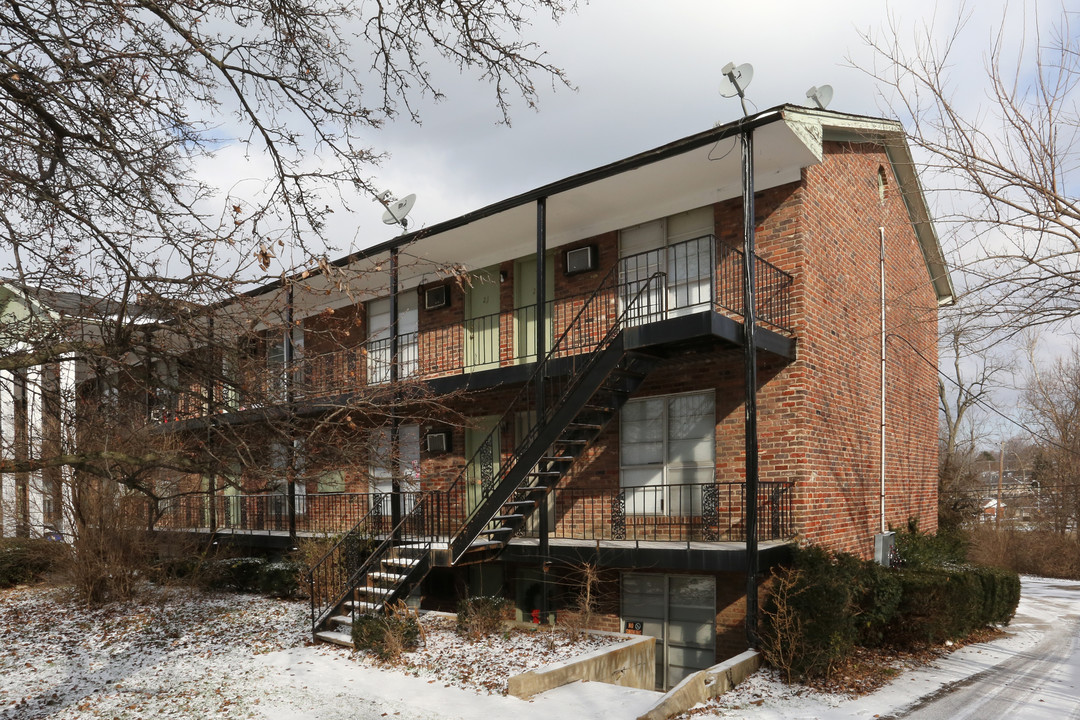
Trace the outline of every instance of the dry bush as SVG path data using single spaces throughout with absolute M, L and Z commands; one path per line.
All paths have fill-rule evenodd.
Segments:
M 357 617 L 352 627 L 352 640 L 356 649 L 372 652 L 383 663 L 396 663 L 404 653 L 416 650 L 425 639 L 423 629 L 416 611 L 411 609 L 402 601 L 387 604 L 384 614 L 368 614 Z
M 1007 527 L 996 529 L 992 527 L 978 527 L 969 531 L 970 539 L 968 557 L 971 562 L 1012 570 L 1018 573 L 1066 579 L 1080 579 L 1080 542 L 1075 535 L 1041 530 L 1021 530 Z
M 459 602 L 457 609 L 457 631 L 472 640 L 476 640 L 500 632 L 503 628 L 506 611 L 510 605 L 510 601 L 504 598 L 495 596 L 475 596 Z
M 794 568 L 779 567 L 773 570 L 770 583 L 772 588 L 770 601 L 762 611 L 766 619 L 765 630 L 761 637 L 761 649 L 767 663 L 785 675 L 785 682 L 791 683 L 796 675 L 797 662 L 805 650 L 804 634 L 802 624 L 802 613 L 792 601 L 807 590 L 808 585 L 803 581 L 802 571 Z
M 592 627 L 594 616 L 597 610 L 599 593 L 599 573 L 596 567 L 588 562 L 579 567 L 569 580 L 575 585 L 577 591 L 574 603 L 568 608 L 558 613 L 562 626 L 572 638 L 577 639 L 587 630 Z
M 129 599 L 135 595 L 141 583 L 152 576 L 157 551 L 153 534 L 147 530 L 146 503 L 142 497 L 124 491 L 115 483 L 87 481 L 78 486 L 73 500 L 74 530 L 69 558 L 63 571 L 79 598 L 90 604 Z

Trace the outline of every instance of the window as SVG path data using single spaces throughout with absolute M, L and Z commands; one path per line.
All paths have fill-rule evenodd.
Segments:
M 620 234 L 620 279 L 623 305 L 635 302 L 632 324 L 650 322 L 669 316 L 697 312 L 707 308 L 712 298 L 714 268 L 713 207 L 708 206 L 622 230 Z M 652 281 L 647 290 L 642 290 L 653 274 L 661 271 L 665 273 L 665 278 Z
M 420 465 L 420 434 L 418 425 L 403 425 L 398 427 L 398 456 L 399 488 L 404 495 L 402 504 L 403 512 L 410 512 L 416 500 L 415 494 L 419 491 Z M 388 494 L 392 491 L 393 479 L 392 475 L 393 457 L 391 445 L 390 428 L 379 428 L 374 434 L 369 465 L 369 492 Z M 388 514 L 391 510 L 388 498 L 373 496 L 372 505 L 381 500 L 383 513 Z
M 322 493 L 344 493 L 346 488 L 345 478 L 343 472 L 339 470 L 329 470 L 321 473 L 317 479 L 317 492 Z
M 368 334 L 367 338 L 368 382 L 372 384 L 380 384 L 389 382 L 391 378 L 391 362 L 392 358 L 390 297 L 386 297 L 371 301 L 367 305 Z M 418 328 L 417 297 L 416 293 L 398 293 L 398 330 L 399 378 L 409 377 L 417 373 L 418 366 L 418 347 L 417 334 Z
M 715 474 L 715 413 L 713 391 L 640 399 L 628 402 L 621 411 L 620 428 L 620 484 L 626 491 L 626 513 L 631 514 L 654 514 L 683 515 L 700 513 L 701 485 L 712 482 Z

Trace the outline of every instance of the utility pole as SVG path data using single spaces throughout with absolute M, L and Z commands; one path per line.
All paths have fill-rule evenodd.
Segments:
M 1002 486 L 1004 470 L 1005 442 L 1003 438 L 999 456 L 999 466 L 997 496 L 997 504 L 995 510 L 995 529 L 1000 529 L 1000 521 L 1002 502 Z

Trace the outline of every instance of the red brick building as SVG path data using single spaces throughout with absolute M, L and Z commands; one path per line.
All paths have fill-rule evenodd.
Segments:
M 297 485 L 299 520 L 334 510 L 329 496 L 379 492 L 351 533 L 376 538 L 376 552 L 343 574 L 344 548 L 316 573 L 316 624 L 322 626 L 410 593 L 430 604 L 462 592 L 507 594 L 522 615 L 574 609 L 582 566 L 597 570 L 600 594 L 591 623 L 609 629 L 639 628 L 658 637 L 658 685 L 666 686 L 745 647 L 745 387 L 743 313 L 743 215 L 739 133 L 752 128 L 755 140 L 757 415 L 759 454 L 758 531 L 760 563 L 767 567 L 789 542 L 817 543 L 870 557 L 878 531 L 917 518 L 922 530 L 936 529 L 937 408 L 936 377 L 937 308 L 953 299 L 951 286 L 899 123 L 785 105 L 565 179 L 341 259 L 341 267 L 369 268 L 345 293 L 318 274 L 302 282 L 317 292 L 295 294 L 290 310 L 300 322 L 290 341 L 303 352 L 305 396 L 313 402 L 374 387 L 418 382 L 447 399 L 448 411 L 417 418 L 414 412 L 376 431 L 367 468 L 307 467 L 307 482 Z M 886 349 L 882 392 L 881 245 L 883 244 Z M 265 353 L 290 343 L 280 330 L 268 329 Z M 260 294 L 267 303 L 281 302 L 285 290 L 271 285 Z

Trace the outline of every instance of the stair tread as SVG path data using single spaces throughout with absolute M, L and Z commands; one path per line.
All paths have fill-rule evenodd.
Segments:
M 350 633 L 346 633 L 326 630 L 315 633 L 316 638 L 327 642 L 353 648 L 352 638 Z
M 405 578 L 406 576 L 398 573 L 378 572 L 372 572 L 368 574 L 369 578 L 381 580 L 390 580 L 397 581 Z
M 504 527 L 499 527 L 497 528 L 486 528 L 481 530 L 479 534 L 493 534 L 507 532 L 512 532 L 514 528 Z
M 329 621 L 338 625 L 352 626 L 352 617 L 348 615 L 336 615 L 329 618 Z
M 492 518 L 492 521 L 502 521 L 523 519 L 525 515 L 519 514 L 511 514 L 507 515 L 497 515 Z
M 354 609 L 354 608 L 362 612 L 374 612 L 380 610 L 382 607 L 382 603 L 372 603 L 364 601 L 345 601 L 342 605 L 343 608 Z

